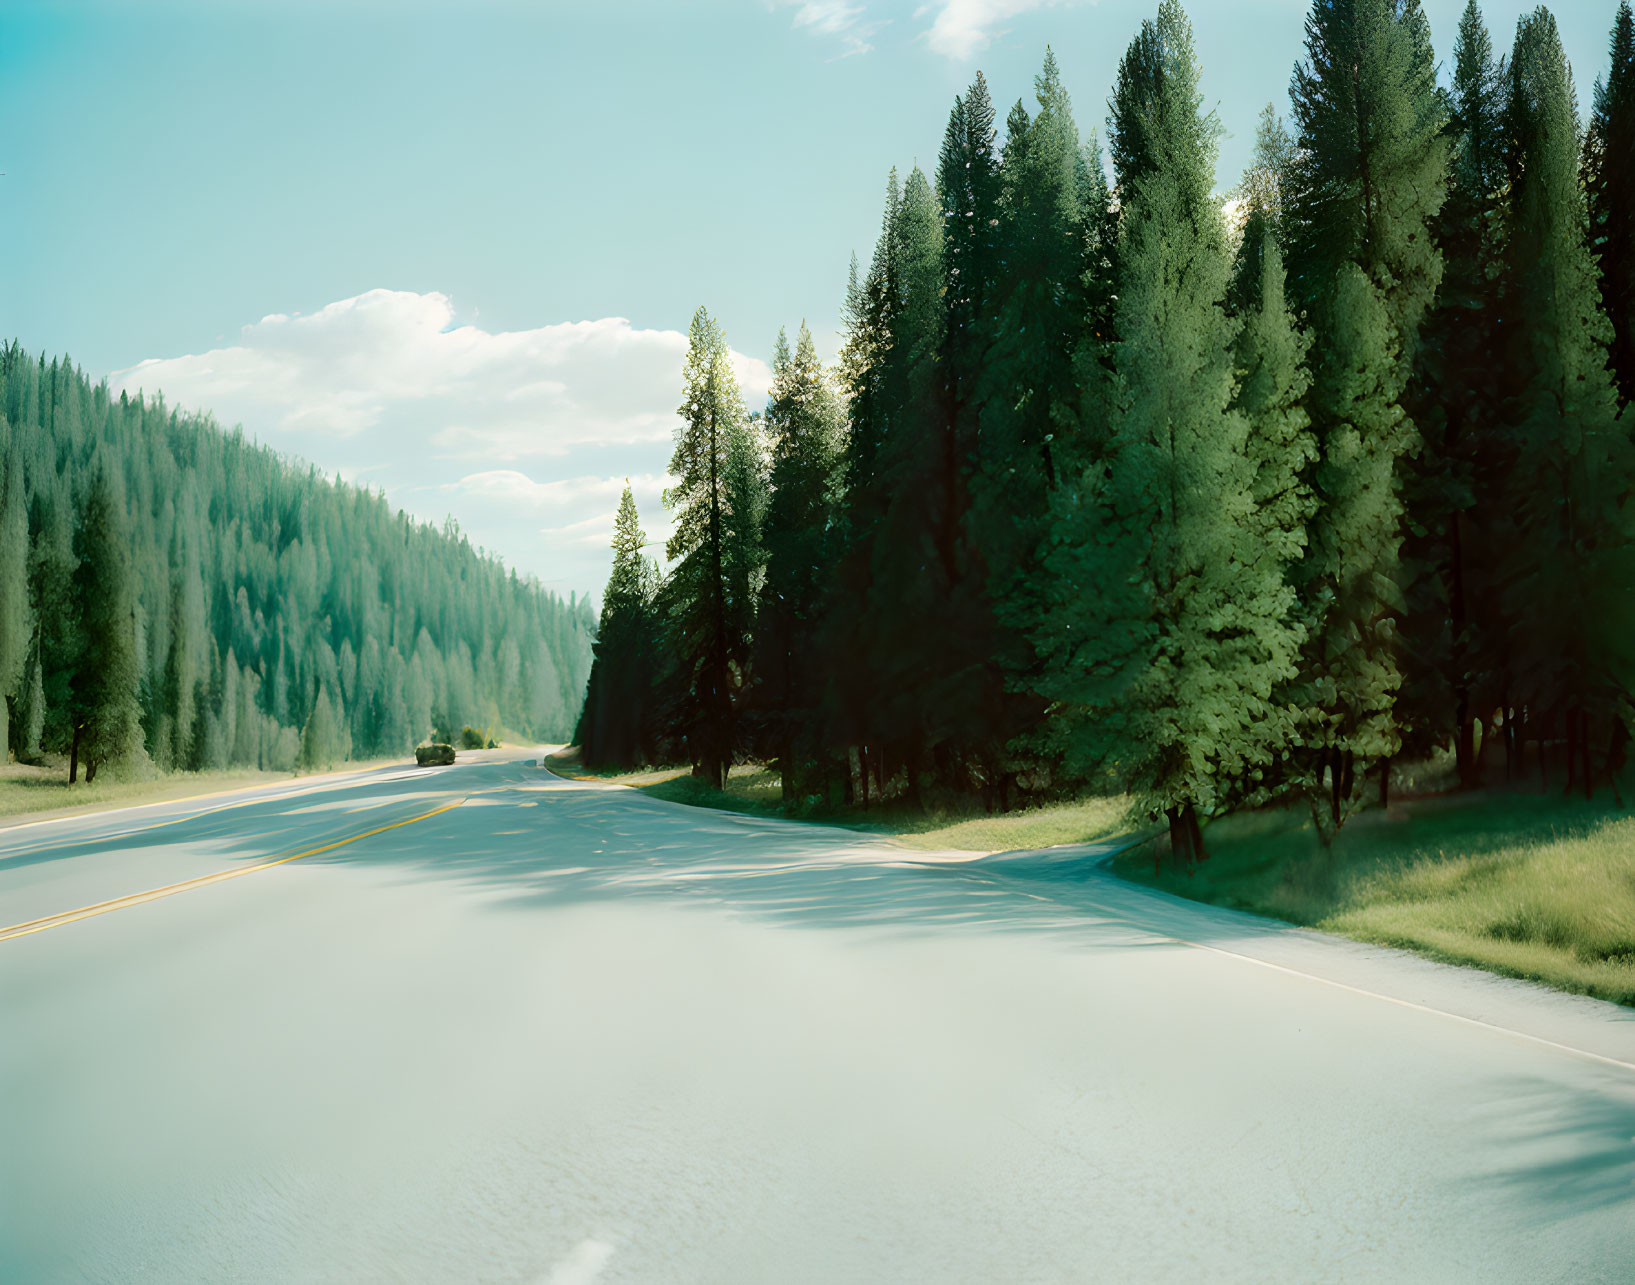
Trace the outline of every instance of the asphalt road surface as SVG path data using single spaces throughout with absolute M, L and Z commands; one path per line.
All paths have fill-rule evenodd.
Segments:
M 842 832 L 684 809 L 612 786 L 566 781 L 503 752 L 442 769 L 376 771 L 0 831 L 0 1281 L 429 1282 L 1628 1281 L 1635 1279 L 1635 1022 L 1627 1011 L 1173 900 L 1121 883 L 1092 848 L 966 860 L 908 852 Z

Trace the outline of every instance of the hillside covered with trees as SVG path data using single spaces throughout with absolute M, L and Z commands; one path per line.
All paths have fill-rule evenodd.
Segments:
M 21 760 L 66 755 L 73 775 L 149 758 L 162 771 L 246 766 L 277 769 L 404 753 L 430 734 L 449 740 L 465 725 L 559 740 L 570 730 L 588 672 L 593 624 L 586 601 L 559 599 L 472 549 L 452 523 L 441 531 L 391 511 L 383 496 L 321 476 L 194 415 L 110 392 L 66 361 L 32 357 L 14 343 L 0 352 L 0 741 Z
M 1263 113 L 1253 166 L 1228 200 L 1214 189 L 1219 121 L 1205 109 L 1189 21 L 1170 0 L 1131 39 L 1109 99 L 1106 139 L 1080 130 L 1053 55 L 1001 126 L 982 75 L 953 104 L 935 174 L 889 175 L 882 231 L 868 266 L 852 263 L 839 368 L 823 370 L 804 326 L 793 349 L 780 337 L 765 414 L 745 416 L 719 325 L 702 309 L 694 320 L 669 503 L 678 516 L 661 580 L 627 496 L 579 740 L 593 766 L 681 760 L 716 784 L 735 759 L 772 762 L 791 801 L 979 795 L 991 808 L 1063 791 L 1129 790 L 1167 824 L 1179 860 L 1203 855 L 1200 820 L 1243 805 L 1304 799 L 1329 835 L 1371 794 L 1387 797 L 1394 761 L 1450 753 L 1463 786 L 1542 769 L 1572 789 L 1617 783 L 1635 710 L 1635 460 L 1627 402 L 1635 382 L 1635 30 L 1628 2 L 1613 9 L 1612 66 L 1596 84 L 1585 126 L 1554 19 L 1544 7 L 1522 16 L 1508 55 L 1497 50 L 1474 0 L 1461 19 L 1443 86 L 1420 0 L 1314 0 L 1291 85 L 1292 123 Z

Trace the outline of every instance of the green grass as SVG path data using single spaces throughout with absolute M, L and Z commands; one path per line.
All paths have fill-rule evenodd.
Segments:
M 1612 807 L 1608 798 L 1594 804 L 1547 795 L 1483 794 L 1424 800 L 1356 817 L 1325 852 L 1303 812 L 1267 812 L 1222 819 L 1205 833 L 1211 857 L 1188 875 L 1165 870 L 1155 875 L 1150 847 L 1122 855 L 1116 866 L 1125 875 L 1187 897 L 1264 914 L 1373 943 L 1388 945 L 1627 1004 L 1635 1004 L 1635 819 Z
M 1037 848 L 1099 840 L 1131 829 L 1126 798 L 1097 798 L 990 815 L 977 808 L 918 811 L 897 800 L 865 811 L 856 805 L 822 812 L 803 812 L 793 818 L 880 835 L 915 849 L 989 852 Z M 778 774 L 755 765 L 734 766 L 721 792 L 681 768 L 654 769 L 633 773 L 577 773 L 631 785 L 647 795 L 671 802 L 763 816 L 786 818 Z M 550 765 L 568 775 L 576 774 L 571 762 L 552 756 Z
M 245 768 L 194 773 L 159 773 L 148 767 L 148 775 L 127 778 L 110 772 L 89 783 L 68 784 L 66 762 L 52 761 L 44 765 L 0 764 L 0 825 L 8 818 L 42 819 L 57 815 L 74 815 L 201 796 L 292 779 L 297 776 L 356 771 L 414 760 L 395 757 L 378 759 L 336 762 L 314 773 L 267 771 Z
M 157 776 L 151 779 L 125 780 L 103 776 L 91 783 L 68 784 L 66 770 L 55 767 L 41 768 L 17 764 L 0 766 L 0 818 L 22 817 L 32 814 L 68 815 L 177 799 L 288 779 L 291 774 L 245 770 Z

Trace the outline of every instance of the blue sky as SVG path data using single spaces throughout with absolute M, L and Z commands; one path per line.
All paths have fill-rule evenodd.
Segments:
M 680 364 L 675 341 L 701 302 L 722 318 L 754 397 L 777 327 L 806 319 L 831 353 L 848 255 L 869 255 L 888 166 L 932 165 L 950 101 L 982 67 L 1003 110 L 1030 87 L 1047 42 L 1055 47 L 1083 129 L 1100 125 L 1118 56 L 1153 0 L 725 0 L 435 4 L 226 0 L 102 4 L 8 0 L 0 24 L 0 212 L 9 252 L 0 260 L 0 328 L 32 347 L 70 353 L 91 372 L 216 411 L 271 444 L 385 489 L 393 501 L 434 520 L 451 510 L 477 540 L 560 589 L 600 589 L 610 517 L 626 473 L 654 532 Z M 1191 5 L 1208 95 L 1226 123 L 1219 184 L 1230 186 L 1246 159 L 1259 106 L 1285 100 L 1307 5 L 1296 0 L 1198 0 Z M 1604 59 L 1614 0 L 1574 0 L 1556 7 L 1584 104 Z M 1461 0 L 1426 0 L 1440 57 L 1448 59 Z M 1497 46 L 1507 47 L 1522 3 L 1485 5 Z

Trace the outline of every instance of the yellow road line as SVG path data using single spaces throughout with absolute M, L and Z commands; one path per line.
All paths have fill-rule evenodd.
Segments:
M 62 925 L 252 873 L 332 850 L 381 833 L 421 821 L 458 807 L 466 800 L 460 799 L 422 814 L 283 857 L 215 873 L 9 926 L 0 930 L 0 940 L 29 935 Z

